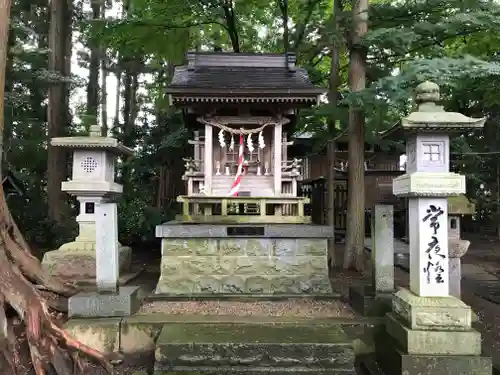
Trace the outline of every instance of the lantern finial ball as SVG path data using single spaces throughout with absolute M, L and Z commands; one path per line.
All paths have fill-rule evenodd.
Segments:
M 418 85 L 415 90 L 416 94 L 416 99 L 417 103 L 437 103 L 440 99 L 440 89 L 438 85 L 430 81 L 426 81 Z
M 100 137 L 101 135 L 101 127 L 98 125 L 91 125 L 90 128 L 89 136 L 94 137 Z

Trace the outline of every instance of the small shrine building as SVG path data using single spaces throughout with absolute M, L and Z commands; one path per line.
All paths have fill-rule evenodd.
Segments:
M 283 205 L 300 205 L 294 212 L 299 216 L 303 216 L 300 204 L 303 199 L 297 196 L 297 181 L 300 177 L 300 159 L 288 160 L 287 148 L 293 143 L 287 140 L 289 131 L 293 127 L 299 109 L 316 104 L 325 90 L 317 88 L 311 83 L 306 70 L 295 66 L 295 54 L 188 53 L 186 66 L 176 68 L 172 82 L 168 89 L 173 105 L 183 110 L 186 125 L 193 133 L 193 139 L 188 142 L 193 146 L 193 157 L 185 159 L 186 170 L 184 176 L 187 186 L 187 195 L 178 199 L 185 204 L 184 219 L 200 212 L 188 209 L 189 202 L 199 205 L 201 200 L 189 197 L 265 197 L 272 209 L 261 199 L 248 198 L 262 209 L 261 217 L 268 211 L 280 216 L 284 213 Z M 209 202 L 214 200 L 205 198 L 203 215 L 213 215 Z M 223 204 L 221 215 L 225 215 L 227 208 L 221 200 L 216 204 Z
M 167 90 L 173 105 L 182 110 L 186 126 L 194 137 L 188 143 L 194 147 L 192 157 L 184 159 L 186 168 L 183 178 L 186 183 L 186 194 L 177 198 L 183 206 L 182 214 L 173 221 L 156 226 L 156 236 L 162 238 L 161 274 L 155 293 L 180 295 L 185 294 L 331 294 L 327 263 L 328 241 L 334 237 L 332 227 L 311 224 L 311 217 L 305 215 L 304 206 L 310 198 L 299 196 L 297 184 L 301 177 L 301 159 L 288 157 L 288 148 L 292 143 L 289 138 L 300 109 L 317 104 L 325 90 L 315 87 L 309 78 L 306 70 L 295 66 L 295 54 L 203 53 L 187 54 L 187 65 L 176 68 L 171 84 Z

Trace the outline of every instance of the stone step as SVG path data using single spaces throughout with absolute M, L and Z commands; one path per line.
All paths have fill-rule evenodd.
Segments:
M 295 373 L 340 375 L 355 374 L 354 362 L 355 356 L 352 340 L 348 337 L 340 325 L 329 326 L 303 325 L 225 324 L 164 324 L 156 344 L 155 361 L 155 375 L 162 375 L 174 372 L 207 373 L 219 374 L 223 373 L 266 374 Z

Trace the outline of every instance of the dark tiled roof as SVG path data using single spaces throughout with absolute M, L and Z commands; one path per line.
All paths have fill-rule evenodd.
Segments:
M 276 67 L 223 67 L 219 66 L 205 67 L 198 67 L 190 71 L 186 65 L 176 68 L 172 82 L 166 91 L 171 93 L 184 92 L 183 93 L 208 91 L 214 93 L 223 93 L 228 91 L 244 93 L 245 92 L 251 93 L 261 91 L 265 91 L 290 95 L 297 93 L 304 93 L 316 95 L 325 91 L 312 85 L 306 70 L 301 68 L 296 68 L 289 70 L 284 67 L 280 68 Z

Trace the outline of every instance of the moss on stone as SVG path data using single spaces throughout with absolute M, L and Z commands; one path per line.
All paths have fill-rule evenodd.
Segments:
M 177 343 L 227 343 L 231 342 L 236 343 L 276 343 L 280 344 L 295 343 L 313 343 L 350 344 L 350 340 L 340 326 L 332 326 L 328 327 L 300 325 L 257 325 L 225 324 L 166 324 L 163 328 L 161 333 L 157 341 L 158 345 Z

